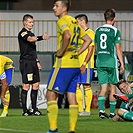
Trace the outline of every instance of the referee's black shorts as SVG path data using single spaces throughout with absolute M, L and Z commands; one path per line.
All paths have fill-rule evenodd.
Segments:
M 26 84 L 32 84 L 38 82 L 40 82 L 40 78 L 39 71 L 36 60 L 20 60 L 20 71 L 22 75 L 22 82 Z

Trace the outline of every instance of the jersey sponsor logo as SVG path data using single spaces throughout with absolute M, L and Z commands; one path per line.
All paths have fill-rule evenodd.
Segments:
M 21 36 L 24 37 L 27 33 L 27 31 L 23 32 L 22 31 Z
M 78 59 L 78 55 L 74 54 L 76 55 L 73 55 L 69 58 L 72 59 Z
M 99 31 L 110 32 L 110 29 L 106 28 L 100 28 Z
M 75 51 L 76 53 L 76 48 L 68 48 L 67 51 Z
M 110 52 L 106 51 L 99 51 L 98 54 L 103 54 L 101 53 L 110 54 Z

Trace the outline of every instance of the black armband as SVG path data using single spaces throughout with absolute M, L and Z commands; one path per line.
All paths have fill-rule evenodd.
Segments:
M 37 41 L 39 41 L 43 40 L 43 37 L 41 36 L 37 36 Z

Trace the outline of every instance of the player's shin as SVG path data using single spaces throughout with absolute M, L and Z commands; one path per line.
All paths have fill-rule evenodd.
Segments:
M 6 90 L 5 98 L 8 104 L 6 105 L 4 105 L 4 107 L 3 112 L 8 113 L 8 109 L 10 100 L 10 94 L 9 89 L 7 92 Z
M 53 101 L 49 101 L 48 104 L 47 110 L 48 116 L 50 127 L 51 130 L 56 130 L 57 128 L 57 124 L 58 110 L 58 106 L 56 101 L 54 99 Z
M 69 105 L 69 119 L 70 129 L 68 130 L 72 131 L 75 131 L 76 126 L 78 117 L 78 105 Z
M 1 115 L 0 116 L 1 117 L 6 117 L 8 114 L 8 109 L 10 101 L 10 94 L 9 90 L 7 91 L 6 92 L 5 96 L 6 102 L 9 104 L 4 105 L 3 111 Z
M 124 112 L 122 116 L 124 119 L 125 120 L 129 121 L 133 121 L 133 117 L 131 116 L 133 116 L 133 112 Z
M 85 99 L 86 107 L 85 111 L 90 113 L 90 109 L 92 100 L 92 89 L 90 88 L 85 88 Z
M 98 107 L 100 111 L 104 111 L 105 110 L 104 106 L 105 100 L 105 96 L 98 96 Z
M 78 104 L 79 112 L 82 112 L 83 110 L 83 101 L 82 90 L 79 88 L 77 88 L 76 93 L 76 100 Z
M 110 101 L 110 114 L 115 114 L 116 102 L 117 101 Z

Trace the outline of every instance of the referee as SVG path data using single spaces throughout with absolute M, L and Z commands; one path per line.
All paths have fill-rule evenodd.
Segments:
M 32 27 L 33 29 L 34 21 L 33 16 L 29 14 L 27 14 L 23 16 L 23 27 L 21 31 L 19 32 L 18 37 L 19 44 L 20 50 L 20 62 L 19 60 L 20 66 L 20 73 L 21 71 L 23 86 L 22 84 L 21 96 L 23 112 L 22 115 L 25 116 L 33 115 L 38 116 L 43 115 L 37 108 L 36 106 L 38 89 L 39 89 L 40 76 L 39 75 L 39 70 L 43 69 L 42 68 L 39 61 L 37 57 L 36 49 L 36 45 L 35 43 L 36 41 L 47 40 L 51 37 L 49 36 L 45 33 L 41 36 L 35 36 L 34 33 L 31 32 Z M 26 105 L 27 101 L 27 93 L 30 88 L 30 84 L 32 88 L 31 93 L 31 97 L 32 111 L 31 113 L 29 109 L 28 110 Z

